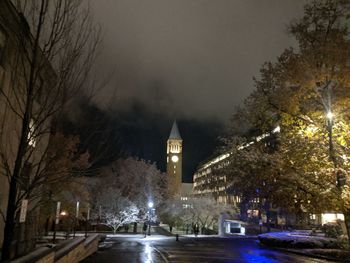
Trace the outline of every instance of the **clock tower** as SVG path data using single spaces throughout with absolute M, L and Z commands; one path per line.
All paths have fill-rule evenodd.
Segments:
M 179 132 L 176 121 L 173 124 L 169 137 L 167 141 L 167 164 L 168 186 L 169 194 L 173 196 L 180 193 L 181 186 L 182 182 L 182 139 Z

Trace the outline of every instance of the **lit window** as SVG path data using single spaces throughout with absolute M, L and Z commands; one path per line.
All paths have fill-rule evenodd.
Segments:
M 36 142 L 34 133 L 35 131 L 34 122 L 31 118 L 29 125 L 28 140 L 28 144 L 33 147 L 37 146 L 36 145 Z

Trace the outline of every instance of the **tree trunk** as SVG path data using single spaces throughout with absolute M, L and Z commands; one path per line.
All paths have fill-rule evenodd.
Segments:
M 266 215 L 266 222 L 267 232 L 271 232 L 271 215 L 270 208 L 271 206 L 269 201 L 267 200 L 266 200 L 263 206 L 264 206 L 264 208 Z
M 246 200 L 242 200 L 241 204 L 240 205 L 240 219 L 243 221 L 247 221 L 247 206 L 248 202 Z
M 347 232 L 348 240 L 350 244 L 350 210 L 347 210 L 343 212 L 344 214 L 344 218 Z
M 267 228 L 267 232 L 271 232 L 271 215 L 270 210 L 271 209 L 267 208 L 266 213 L 266 220 Z

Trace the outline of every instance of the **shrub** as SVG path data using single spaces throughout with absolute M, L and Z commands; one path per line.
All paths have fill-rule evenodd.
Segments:
M 345 249 L 350 250 L 350 247 L 348 237 L 344 235 L 343 235 L 339 237 L 338 238 L 337 240 L 340 247 L 341 248 Z
M 329 224 L 324 224 L 322 227 L 322 231 L 324 232 L 326 237 L 334 238 L 338 238 L 342 233 L 341 226 L 337 223 L 327 223 Z

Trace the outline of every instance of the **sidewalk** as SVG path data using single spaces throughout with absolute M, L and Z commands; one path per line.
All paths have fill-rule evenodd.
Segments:
M 190 228 L 187 232 L 187 234 L 185 230 L 180 230 L 175 227 L 172 227 L 172 231 L 170 233 L 170 226 L 167 224 L 161 224 L 160 223 L 159 228 L 163 229 L 160 231 L 163 231 L 169 235 L 171 235 L 175 236 L 177 234 L 181 236 L 187 235 L 191 235 L 192 233 Z

